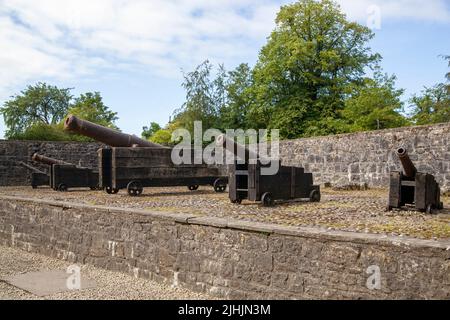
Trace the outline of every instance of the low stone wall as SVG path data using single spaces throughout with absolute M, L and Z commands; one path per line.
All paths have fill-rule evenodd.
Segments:
M 362 298 L 387 299 L 450 299 L 450 240 L 433 241 L 344 232 L 333 232 L 310 228 L 297 228 L 177 214 L 89 206 L 43 200 L 0 196 L 0 244 L 7 245 L 77 263 L 88 263 L 99 267 L 128 273 L 224 298 L 245 299 L 357 299 Z
M 31 157 L 35 152 L 71 163 L 87 167 L 94 168 L 98 168 L 97 151 L 101 145 L 97 143 L 60 142 L 24 141 L 14 141 L 0 140 L 0 186 L 30 185 L 30 170 L 17 163 L 21 161 L 29 164 L 45 172 L 48 170 L 47 166 L 36 163 L 31 161 Z
M 387 187 L 390 170 L 401 170 L 400 163 L 395 153 L 396 149 L 401 146 L 406 147 L 411 158 L 418 170 L 433 174 L 441 186 L 442 191 L 450 191 L 450 122 L 438 125 L 407 127 L 394 129 L 303 139 L 284 141 L 280 142 L 280 153 L 284 164 L 301 166 L 314 174 L 314 178 L 317 183 L 330 183 L 335 186 L 352 185 L 361 185 L 366 184 L 370 187 Z

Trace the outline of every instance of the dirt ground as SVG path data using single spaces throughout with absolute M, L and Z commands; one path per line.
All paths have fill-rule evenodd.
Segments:
M 104 205 L 114 207 L 136 208 L 147 210 L 165 212 L 186 213 L 202 216 L 210 216 L 295 226 L 323 227 L 329 229 L 416 237 L 426 239 L 450 239 L 450 197 L 446 196 L 442 198 L 445 209 L 431 214 L 427 214 L 411 210 L 396 210 L 386 213 L 387 190 L 377 189 L 362 191 L 338 191 L 328 188 L 322 190 L 322 200 L 318 203 L 303 202 L 279 203 L 275 207 L 266 208 L 257 203 L 245 201 L 240 205 L 230 203 L 227 193 L 216 193 L 209 187 L 201 187 L 196 191 L 190 191 L 185 188 L 146 188 L 140 197 L 130 197 L 124 189 L 115 195 L 108 195 L 104 191 L 72 190 L 63 193 L 54 191 L 48 188 L 33 189 L 29 187 L 1 187 L 0 194 L 32 198 L 47 199 L 94 205 Z

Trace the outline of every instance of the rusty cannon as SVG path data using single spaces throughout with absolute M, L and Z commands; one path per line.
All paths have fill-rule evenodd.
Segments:
M 32 155 L 32 160 L 49 166 L 49 175 L 48 173 L 50 187 L 56 191 L 66 191 L 70 188 L 82 188 L 86 187 L 92 190 L 98 189 L 98 171 L 95 171 L 90 168 L 81 167 L 61 160 L 48 157 L 36 153 Z
M 31 171 L 30 180 L 32 188 L 35 189 L 40 186 L 49 186 L 50 181 L 49 180 L 49 174 L 35 167 L 30 165 L 27 163 L 20 161 L 19 164 L 24 167 Z
M 239 204 L 245 199 L 256 202 L 260 202 L 265 206 L 273 206 L 276 201 L 296 201 L 306 199 L 312 202 L 319 202 L 321 197 L 319 186 L 313 184 L 313 175 L 305 172 L 304 168 L 287 166 L 281 166 L 281 161 L 264 159 L 254 152 L 225 135 L 222 135 L 216 138 L 216 145 L 224 148 L 232 153 L 236 156 L 232 164 L 228 166 L 228 174 L 229 196 L 231 202 Z M 268 168 L 275 163 L 278 170 L 273 174 L 265 174 L 263 170 Z
M 401 208 L 407 206 L 414 206 L 416 210 L 428 213 L 431 213 L 433 209 L 443 209 L 443 204 L 440 200 L 440 190 L 439 185 L 433 175 L 426 173 L 419 172 L 416 168 L 408 155 L 406 148 L 400 146 L 396 152 L 403 168 L 403 172 L 399 171 L 394 171 L 390 173 L 389 197 L 388 210 L 392 210 L 394 208 Z
M 137 196 L 142 194 L 144 187 L 179 186 L 187 186 L 189 190 L 194 191 L 202 185 L 211 185 L 216 192 L 225 192 L 227 181 L 227 176 L 221 175 L 218 168 L 205 165 L 188 164 L 178 165 L 174 164 L 171 157 L 172 149 L 139 138 L 135 136 L 122 133 L 75 117 L 71 115 L 65 121 L 65 129 L 78 134 L 92 138 L 109 146 L 98 150 L 99 173 L 99 186 L 109 194 L 116 194 L 121 189 L 127 189 L 129 196 Z
M 90 138 L 103 143 L 111 147 L 155 147 L 162 148 L 161 145 L 144 140 L 134 135 L 127 134 L 84 120 L 80 119 L 73 115 L 69 115 L 65 120 L 64 125 L 65 130 Z

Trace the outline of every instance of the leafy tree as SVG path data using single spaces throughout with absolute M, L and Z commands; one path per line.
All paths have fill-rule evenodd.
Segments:
M 186 92 L 186 101 L 180 109 L 176 110 L 174 120 L 182 127 L 192 132 L 194 128 L 194 121 L 202 121 L 204 129 L 211 128 L 220 128 L 219 118 L 219 114 L 226 102 L 226 96 L 225 85 L 226 73 L 224 67 L 220 65 L 216 77 L 212 80 L 213 65 L 207 60 L 195 68 L 194 71 L 184 74 L 184 81 L 182 85 Z
M 163 145 L 169 145 L 171 144 L 171 140 L 172 134 L 170 130 L 166 129 L 161 129 L 157 131 L 150 137 L 150 141 Z
M 396 76 L 389 76 L 378 71 L 373 78 L 366 78 L 363 85 L 356 85 L 351 87 L 351 97 L 345 101 L 345 106 L 341 113 L 344 121 L 346 122 L 346 127 L 343 127 L 344 131 L 348 131 L 352 132 L 359 131 L 364 131 L 400 127 L 408 124 L 407 119 L 400 113 L 403 108 L 403 102 L 400 100 L 404 90 L 395 89 Z
M 226 104 L 221 108 L 219 116 L 219 121 L 221 125 L 221 129 L 240 129 L 238 128 L 245 129 L 251 127 L 251 124 L 247 120 L 248 110 L 252 102 L 251 87 L 253 82 L 252 71 L 248 64 L 242 63 L 234 70 L 228 72 L 225 87 L 227 97 Z
M 310 135 L 333 133 L 337 131 L 333 126 L 333 120 L 339 118 L 339 112 L 344 106 L 345 93 L 349 85 L 361 83 L 366 68 L 380 60 L 380 55 L 372 53 L 367 45 L 374 35 L 368 28 L 357 23 L 348 21 L 338 5 L 333 0 L 300 0 L 295 3 L 281 7 L 276 19 L 276 27 L 270 36 L 267 44 L 262 48 L 254 72 L 254 85 L 252 89 L 255 99 L 249 114 L 249 121 L 259 127 L 279 128 L 283 138 L 293 138 L 306 135 L 307 130 Z
M 150 127 L 145 126 L 143 127 L 143 131 L 141 135 L 144 139 L 148 139 L 152 137 L 157 131 L 161 130 L 161 126 L 157 123 L 155 122 L 151 122 L 150 125 Z
M 412 113 L 412 119 L 415 124 L 420 125 L 448 122 L 450 121 L 450 92 L 447 85 L 440 83 L 431 88 L 427 88 L 419 95 L 414 95 L 411 100 L 413 110 Z
M 48 85 L 45 83 L 38 83 L 33 86 L 29 86 L 18 95 L 14 96 L 11 100 L 6 101 L 0 111 L 3 116 L 7 130 L 5 133 L 6 138 L 11 139 L 17 138 L 24 135 L 28 129 L 37 124 L 54 125 L 61 121 L 67 113 L 72 98 L 71 89 L 60 89 L 55 86 Z M 40 125 L 33 128 L 44 128 Z
M 118 118 L 117 113 L 112 111 L 104 104 L 101 96 L 99 92 L 88 92 L 75 99 L 74 103 L 70 107 L 68 113 L 75 115 L 85 120 L 87 120 L 106 127 L 112 128 L 117 130 L 118 128 L 115 124 L 115 122 Z

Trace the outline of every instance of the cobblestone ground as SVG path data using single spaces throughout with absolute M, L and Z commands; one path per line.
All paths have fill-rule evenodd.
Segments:
M 88 265 L 80 265 L 82 278 L 83 276 L 96 281 L 96 287 L 88 289 L 71 291 L 49 295 L 50 296 L 40 297 L 18 288 L 0 280 L 0 300 L 11 299 L 56 299 L 60 300 L 71 299 L 95 300 L 106 299 L 118 299 L 122 300 L 126 299 L 167 300 L 178 299 L 197 300 L 212 299 L 208 296 L 203 294 L 194 293 L 184 289 L 178 288 L 174 288 L 151 281 L 142 279 L 137 279 L 125 274 L 102 270 Z M 67 270 L 69 263 L 39 255 L 25 252 L 18 249 L 0 246 L 0 279 L 7 276 L 30 272 L 46 270 Z
M 116 195 L 109 195 L 102 191 L 78 190 L 73 190 L 63 193 L 56 192 L 48 188 L 42 188 L 34 190 L 28 187 L 1 187 L 0 194 L 63 201 L 93 205 L 103 205 L 115 207 L 135 208 L 156 211 L 166 212 L 187 213 L 202 216 L 210 216 L 280 224 L 280 225 L 320 227 L 339 230 L 407 236 L 428 239 L 439 238 L 450 239 L 450 197 L 446 196 L 442 198 L 445 209 L 430 215 L 411 210 L 405 211 L 396 210 L 386 213 L 387 190 L 377 189 L 362 191 L 337 191 L 330 189 L 322 189 L 322 200 L 318 203 L 303 202 L 287 203 L 281 203 L 271 208 L 266 208 L 256 203 L 245 201 L 241 205 L 231 204 L 226 193 L 218 194 L 208 187 L 202 187 L 198 190 L 192 192 L 184 188 L 147 188 L 140 197 L 129 197 L 124 189 Z

